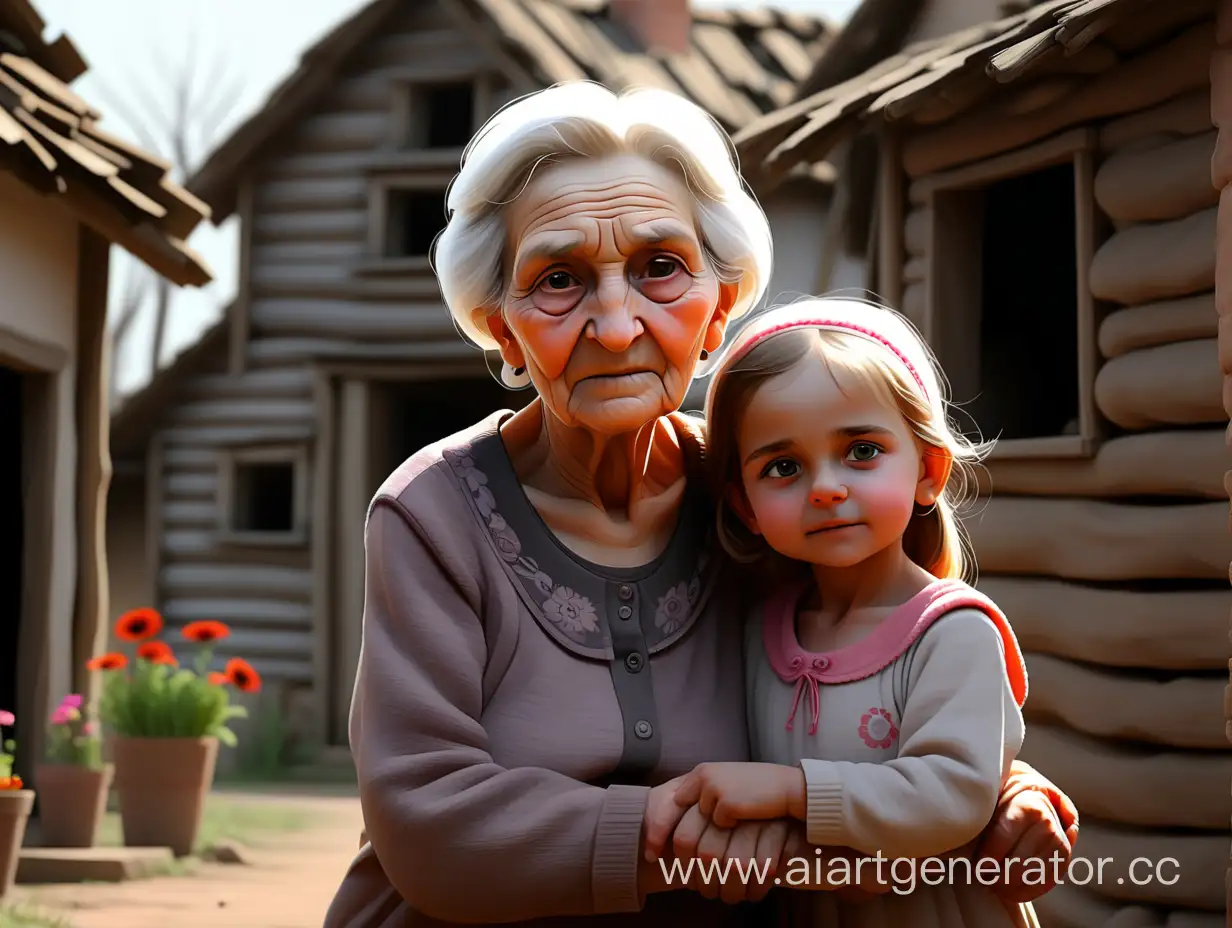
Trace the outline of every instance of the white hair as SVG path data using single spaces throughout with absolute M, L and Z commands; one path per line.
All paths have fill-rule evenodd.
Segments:
M 519 99 L 497 112 L 471 140 L 447 195 L 448 224 L 434 243 L 433 262 L 445 303 L 462 335 L 487 351 L 498 347 L 482 319 L 472 318 L 476 309 L 498 312 L 504 288 L 502 258 L 507 242 L 502 210 L 521 193 L 539 165 L 572 157 L 595 158 L 624 153 L 639 154 L 678 173 L 689 191 L 703 248 L 719 279 L 738 285 L 737 296 L 728 318 L 737 318 L 759 302 L 771 275 L 772 245 L 768 219 L 740 177 L 735 152 L 727 133 L 704 110 L 678 95 L 656 89 L 639 89 L 617 94 L 591 81 L 563 83 Z

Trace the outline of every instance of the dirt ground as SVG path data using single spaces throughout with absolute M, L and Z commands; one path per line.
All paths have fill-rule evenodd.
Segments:
M 353 797 L 284 795 L 228 796 L 227 799 L 265 804 L 284 802 L 314 812 L 314 823 L 301 831 L 262 838 L 259 847 L 244 849 L 247 865 L 197 863 L 192 875 L 159 877 L 119 884 L 104 884 L 15 887 L 12 902 L 27 902 L 66 920 L 72 928 L 213 928 L 319 928 L 335 890 L 356 850 L 362 823 L 359 802 Z

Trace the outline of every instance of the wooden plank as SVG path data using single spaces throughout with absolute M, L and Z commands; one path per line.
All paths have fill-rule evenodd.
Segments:
M 253 240 L 254 244 L 270 242 L 340 242 L 365 243 L 368 232 L 368 218 L 366 212 L 359 210 L 342 210 L 340 211 L 304 213 L 258 213 L 254 219 Z
M 906 195 L 904 177 L 901 166 L 901 137 L 896 130 L 888 129 L 882 132 L 878 170 L 878 242 L 877 251 L 878 273 L 878 292 L 888 305 L 901 310 L 903 299 L 903 278 L 902 271 L 905 259 L 904 216 Z
M 167 441 L 185 445 L 204 446 L 226 446 L 309 441 L 312 437 L 312 426 L 307 424 L 288 425 L 184 427 L 169 428 L 163 433 Z
M 920 178 L 911 184 L 911 199 L 918 202 L 924 201 L 935 192 L 946 190 L 981 187 L 992 182 L 1072 160 L 1080 151 L 1093 151 L 1098 142 L 1098 129 L 1083 127 L 1058 134 L 1029 146 L 983 161 Z
M 295 568 L 254 563 L 220 561 L 206 564 L 169 564 L 161 569 L 159 578 L 168 600 L 199 597 L 210 598 L 222 590 L 237 598 L 252 598 L 261 597 L 276 600 L 305 601 L 312 586 L 311 572 L 307 567 Z
M 178 625 L 204 620 L 215 620 L 227 623 L 244 623 L 259 626 L 269 626 L 293 628 L 308 628 L 311 623 L 311 609 L 305 602 L 271 599 L 201 598 L 168 599 L 163 611 L 168 623 Z
M 1228 616 L 1232 605 L 1232 589 L 1188 589 L 1145 591 L 1131 587 L 1095 586 L 1039 576 L 1008 576 L 982 572 L 976 587 L 994 600 L 1010 619 L 1022 649 L 1094 665 L 1113 668 L 1207 672 L 1224 670 L 1232 653 L 1227 634 Z
M 268 180 L 255 185 L 254 196 L 254 208 L 262 211 L 277 212 L 287 212 L 321 210 L 366 209 L 368 194 L 368 180 L 362 174 L 347 177 L 303 178 L 288 180 Z
M 760 63 L 729 28 L 709 23 L 696 23 L 693 30 L 693 42 L 729 84 L 746 87 L 756 93 L 771 94 L 774 83 Z
M 241 178 L 237 195 L 237 208 L 239 224 L 238 248 L 237 293 L 227 311 L 230 317 L 228 356 L 229 371 L 233 376 L 244 373 L 247 344 L 251 333 L 250 315 L 252 291 L 251 287 L 253 243 L 255 208 L 255 180 L 250 170 Z
M 77 585 L 72 637 L 72 687 L 89 701 L 100 694 L 98 675 L 86 672 L 85 662 L 105 646 L 110 615 L 106 534 L 108 494 L 112 471 L 109 441 L 109 337 L 106 325 L 110 243 L 84 228 L 79 228 L 77 246 L 77 324 L 76 343 L 77 387 L 75 401 L 77 448 L 77 501 L 76 532 Z
M 795 36 L 784 30 L 771 28 L 760 31 L 758 38 L 760 43 L 770 54 L 791 79 L 798 82 L 804 80 L 812 70 L 813 60 L 802 43 Z
M 257 178 L 262 182 L 300 179 L 345 177 L 365 170 L 372 157 L 372 151 L 352 150 L 340 152 L 303 152 L 295 150 L 284 153 L 272 153 L 260 166 L 254 166 Z
M 215 505 L 211 502 L 202 502 L 171 501 L 163 503 L 163 520 L 165 525 L 181 528 L 186 526 L 207 527 L 213 527 L 217 522 L 217 511 Z
M 1074 194 L 1076 233 L 1075 248 L 1077 292 L 1076 320 L 1077 332 L 1077 373 L 1079 388 L 1079 432 L 1087 441 L 1103 439 L 1107 431 L 1096 404 L 1095 385 L 1102 361 L 1099 351 L 1097 333 L 1107 306 L 1095 299 L 1091 284 L 1091 268 L 1094 257 L 1102 243 L 1107 231 L 1096 205 L 1094 192 L 1095 150 L 1098 143 L 1098 131 L 1093 128 L 1087 130 L 1082 145 L 1074 154 Z
M 737 126 L 747 124 L 762 114 L 744 94 L 731 87 L 705 57 L 695 54 L 669 56 L 666 60 L 668 69 L 689 97 L 727 126 Z
M 308 359 L 364 360 L 379 361 L 451 360 L 470 361 L 477 355 L 476 349 L 455 336 L 442 341 L 404 342 L 357 342 L 326 339 L 298 338 L 266 338 L 255 342 L 250 346 L 249 357 L 254 364 L 277 364 L 298 363 Z
M 335 303 L 315 302 L 296 303 L 286 300 L 261 300 L 253 306 L 253 324 L 266 336 L 285 336 L 294 335 L 323 338 L 350 339 L 395 339 L 407 341 L 430 337 L 447 338 L 457 332 L 448 313 L 440 304 L 419 305 L 379 305 L 351 304 L 345 312 L 337 312 Z
M 1015 575 L 1046 575 L 1079 581 L 1121 581 L 1159 579 L 1225 580 L 1232 557 L 1232 539 L 1228 531 L 1228 504 L 1224 502 L 1147 506 L 1078 499 L 1027 498 L 1001 496 L 982 502 L 965 521 L 982 571 Z
M 1187 675 L 1156 679 L 1155 674 L 1105 670 L 1043 654 L 1027 653 L 1026 661 L 1032 695 L 1023 711 L 1029 728 L 1035 719 L 1059 723 L 1082 734 L 1129 746 L 1149 744 L 1167 748 L 1223 751 L 1228 747 L 1223 714 L 1220 710 L 1226 680 L 1208 675 Z M 1229 778 L 1232 782 L 1232 757 L 1225 759 Z M 1229 796 L 1227 815 L 1232 815 L 1232 796 Z
M 217 455 L 211 451 L 194 448 L 171 447 L 164 449 L 163 464 L 166 469 L 172 472 L 185 469 L 207 469 L 212 470 L 217 464 Z
M 164 492 L 170 497 L 189 499 L 212 498 L 217 490 L 216 473 L 212 470 L 207 473 L 175 473 L 168 475 L 161 481 Z M 159 476 L 149 471 L 149 463 L 147 463 L 147 479 L 148 485 L 155 488 L 159 486 Z M 159 500 L 156 494 L 152 500 L 157 508 Z M 212 449 L 208 452 L 214 454 Z
M 333 599 L 335 563 L 334 538 L 334 505 L 336 462 L 336 401 L 333 380 L 323 371 L 316 371 L 313 387 L 317 418 L 317 437 L 313 450 L 314 473 L 311 522 L 312 540 L 312 579 L 311 620 L 314 640 L 312 653 L 313 681 L 313 731 L 317 744 L 347 744 L 347 728 L 338 729 L 331 708 L 337 678 L 333 664 L 333 630 L 337 621 Z
M 349 378 L 341 383 L 338 410 L 338 434 L 337 495 L 334 522 L 337 539 L 338 599 L 334 618 L 337 624 L 333 632 L 335 646 L 333 727 L 336 732 L 346 730 L 362 640 L 362 621 L 365 599 L 365 514 L 375 488 L 371 486 L 369 381 Z
M 254 246 L 251 261 L 258 266 L 309 267 L 325 263 L 347 265 L 357 263 L 366 256 L 366 250 L 360 242 L 322 242 L 310 241 L 278 242 Z
M 169 427 L 214 426 L 219 424 L 252 425 L 263 423 L 296 427 L 313 423 L 315 416 L 312 398 L 281 399 L 251 396 L 183 403 L 174 407 L 168 415 L 167 423 Z
M 160 433 L 155 433 L 149 440 L 146 453 L 145 480 L 146 495 L 145 504 L 145 541 L 144 562 L 151 585 L 151 607 L 160 609 L 163 591 L 160 581 L 162 563 L 162 535 L 164 528 L 162 503 L 164 495 L 171 495 L 183 489 L 176 481 L 177 477 L 165 474 L 164 454 L 167 446 Z M 180 481 L 194 479 L 185 475 Z M 208 479 L 212 485 L 213 479 L 212 474 Z
M 1021 756 L 1064 791 L 1080 808 L 1083 849 L 1078 853 L 1096 859 L 1093 849 L 1086 847 L 1088 818 L 1132 828 L 1145 843 L 1137 853 L 1154 846 L 1155 828 L 1165 833 L 1186 828 L 1226 831 L 1232 803 L 1227 783 L 1232 779 L 1232 757 L 1225 751 L 1143 751 L 1077 733 L 1062 726 L 1036 721 L 1029 724 Z M 1211 711 L 1219 714 L 1218 699 Z
M 256 397 L 265 398 L 307 398 L 312 396 L 313 380 L 311 371 L 304 369 L 247 370 L 242 376 L 220 375 L 206 375 L 195 377 L 186 384 L 183 393 L 185 401 Z M 201 452 L 186 450 L 187 460 L 204 460 Z

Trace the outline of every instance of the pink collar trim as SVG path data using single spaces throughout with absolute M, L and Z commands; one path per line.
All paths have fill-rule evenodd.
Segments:
M 800 599 L 810 587 L 810 581 L 790 587 L 768 600 L 763 608 L 763 643 L 769 663 L 782 680 L 797 684 L 786 729 L 791 730 L 796 711 L 806 688 L 811 698 L 811 734 L 815 734 L 819 718 L 819 685 L 852 682 L 874 675 L 896 660 L 936 620 L 958 608 L 977 608 L 986 613 L 1000 631 L 1005 651 L 1006 667 L 1014 697 L 1021 708 L 1027 696 L 1027 675 L 1021 651 L 1008 620 L 992 600 L 960 580 L 937 580 L 891 613 L 867 637 L 848 647 L 821 653 L 805 651 L 799 644 L 795 632 L 795 616 Z

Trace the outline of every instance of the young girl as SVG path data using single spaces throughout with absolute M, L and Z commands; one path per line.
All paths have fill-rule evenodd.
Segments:
M 814 299 L 771 310 L 747 326 L 717 365 L 707 398 L 707 457 L 723 499 L 718 528 L 727 551 L 743 561 L 767 554 L 799 564 L 800 581 L 781 584 L 754 610 L 748 633 L 746 678 L 753 756 L 764 763 L 703 765 L 685 777 L 675 797 L 683 820 L 676 827 L 676 848 L 696 848 L 703 829 L 731 829 L 739 822 L 795 817 L 805 823 L 809 845 L 850 848 L 886 881 L 894 858 L 941 858 L 974 840 L 987 825 L 1024 735 L 1025 668 L 1013 632 L 997 606 L 963 582 L 973 568 L 953 510 L 957 479 L 981 452 L 951 428 L 932 356 L 912 327 L 898 314 L 857 300 Z M 1037 925 L 1031 905 L 1006 906 L 992 890 L 1005 876 L 962 860 L 914 861 L 914 880 L 897 864 L 892 877 L 909 885 L 856 903 L 835 892 L 790 892 L 785 900 L 800 921 L 830 928 L 945 928 Z M 794 884 L 790 862 L 780 875 L 785 886 Z

